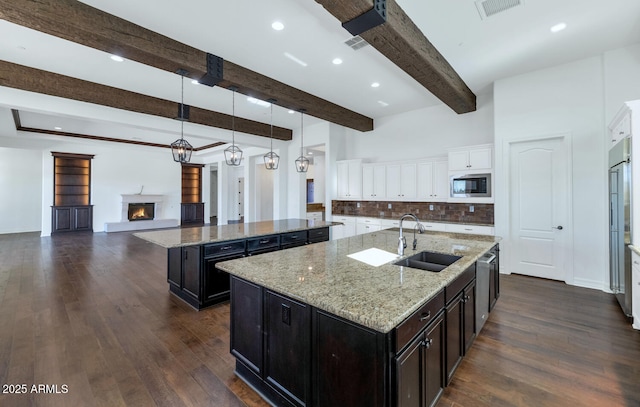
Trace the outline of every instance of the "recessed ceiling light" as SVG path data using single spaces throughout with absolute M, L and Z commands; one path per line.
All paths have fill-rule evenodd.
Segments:
M 377 102 L 381 105 L 385 107 L 389 105 L 389 104 L 381 100 L 380 100 Z
M 284 53 L 285 57 L 286 57 L 302 66 L 306 67 L 308 64 L 291 54 L 287 52 Z
M 61 129 L 62 131 L 62 128 L 57 126 L 53 128 L 55 129 L 54 130 L 60 131 Z
M 253 97 L 247 97 L 247 101 L 251 103 L 255 104 L 262 107 L 270 107 L 271 105 L 270 103 Z
M 333 64 L 335 65 L 339 65 L 343 63 L 343 60 L 339 58 L 334 58 L 332 61 Z
M 277 31 L 280 31 L 284 29 L 284 25 L 283 23 L 279 21 L 276 21 L 271 24 L 272 28 Z
M 556 33 L 566 29 L 567 25 L 566 23 L 562 22 L 563 23 L 559 23 L 551 27 L 550 30 L 552 33 Z
M 194 79 L 194 80 L 191 81 L 192 84 L 197 85 L 199 84 L 199 81 L 198 81 Z
M 111 55 L 110 58 L 114 61 L 119 62 L 123 62 L 124 60 L 125 59 L 120 56 L 116 55 Z
M 307 154 L 308 155 L 313 155 L 313 152 L 312 151 L 308 151 Z
M 294 114 L 296 112 L 293 110 L 288 110 L 289 115 L 290 114 Z
M 371 87 L 376 88 L 380 86 L 380 83 L 376 82 L 373 82 L 371 85 Z

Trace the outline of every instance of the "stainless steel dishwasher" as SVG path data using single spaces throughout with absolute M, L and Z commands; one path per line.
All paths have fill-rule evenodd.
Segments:
M 495 269 L 496 257 L 495 246 L 477 260 L 476 271 L 476 333 L 479 333 L 487 319 L 490 311 L 491 302 L 490 293 L 491 271 Z

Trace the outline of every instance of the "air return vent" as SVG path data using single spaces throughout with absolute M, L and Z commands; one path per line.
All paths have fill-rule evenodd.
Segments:
M 354 50 L 359 50 L 359 49 L 364 47 L 369 44 L 364 40 L 364 39 L 359 36 L 355 36 L 350 39 L 344 42 L 344 44 L 345 44 Z
M 485 19 L 501 12 L 505 11 L 514 7 L 519 6 L 524 4 L 524 0 L 477 0 L 475 3 L 481 18 Z

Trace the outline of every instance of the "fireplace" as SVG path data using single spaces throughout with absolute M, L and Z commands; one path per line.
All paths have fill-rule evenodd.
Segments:
M 155 215 L 155 203 L 128 203 L 128 220 L 130 221 L 149 220 L 153 220 Z

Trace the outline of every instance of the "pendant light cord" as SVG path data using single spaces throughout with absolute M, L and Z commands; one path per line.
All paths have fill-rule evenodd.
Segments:
M 232 92 L 232 145 L 235 146 L 235 89 L 233 89 Z
M 303 157 L 304 142 L 303 135 L 303 114 L 304 114 L 302 110 L 301 111 L 301 155 L 299 156 Z
M 271 142 L 270 143 L 270 147 L 271 153 L 273 150 L 273 101 L 270 105 L 271 111 L 270 116 L 271 114 L 270 125 L 270 129 L 271 133 L 270 138 Z
M 181 73 L 181 109 L 180 113 L 181 129 L 181 139 L 184 139 L 184 87 L 184 74 Z

